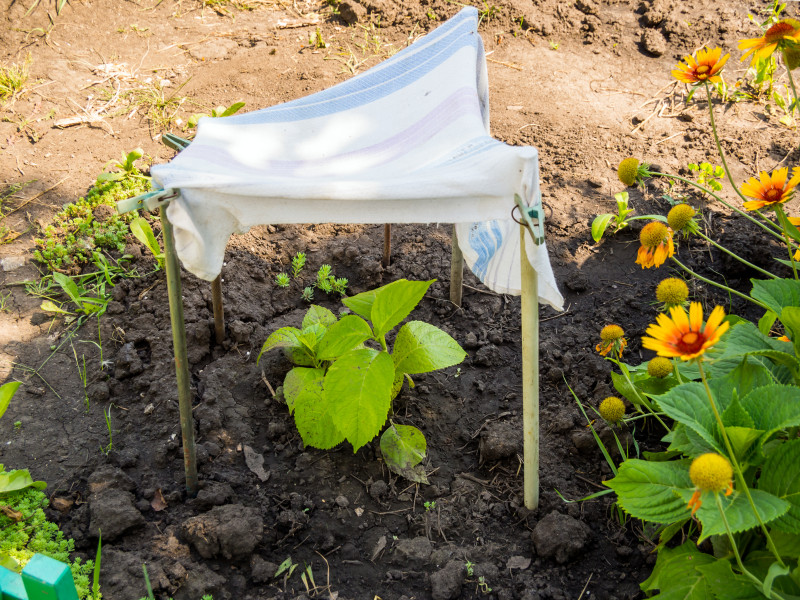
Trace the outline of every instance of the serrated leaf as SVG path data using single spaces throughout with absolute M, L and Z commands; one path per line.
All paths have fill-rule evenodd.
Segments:
M 742 406 L 750 415 L 753 419 L 755 428 L 764 430 L 768 432 L 767 437 L 776 431 L 781 429 L 800 425 L 800 388 L 789 385 L 779 385 L 775 384 L 757 388 L 741 399 Z
M 42 481 L 34 481 L 29 472 L 23 469 L 0 473 L 0 494 L 18 491 L 31 487 L 40 490 L 45 489 L 47 484 Z
M 602 238 L 604 233 L 607 228 L 610 221 L 614 218 L 614 214 L 601 214 L 594 219 L 591 226 L 591 234 L 594 241 L 599 242 Z
M 410 281 L 403 279 L 391 283 L 378 290 L 371 311 L 371 319 L 375 337 L 383 336 L 406 318 L 422 299 L 430 286 L 436 280 L 422 281 Z
M 360 317 L 355 315 L 347 315 L 329 327 L 315 349 L 318 360 L 331 360 L 343 355 L 368 339 L 372 337 L 372 331 L 368 323 Z
M 786 533 L 800 534 L 800 467 L 800 440 L 795 439 L 781 443 L 778 448 L 769 454 L 762 470 L 762 474 L 758 483 L 759 488 L 776 496 L 788 502 L 790 506 L 787 513 L 771 524 L 774 528 Z
M 301 327 L 303 330 L 315 324 L 321 324 L 323 327 L 328 328 L 337 322 L 337 318 L 329 309 L 316 305 L 311 305 L 309 309 L 304 316 Z
M 713 591 L 715 600 L 764 600 L 764 596 L 747 577 L 733 572 L 730 562 L 725 560 L 717 560 L 711 563 L 701 565 L 695 568 L 705 577 L 707 583 Z
M 616 477 L 604 483 L 616 492 L 619 503 L 627 513 L 636 518 L 657 523 L 670 523 L 687 518 L 687 501 L 683 501 L 676 492 L 684 489 L 690 493 L 695 489 L 688 475 L 689 461 L 651 462 L 635 459 L 631 459 L 623 462 L 620 466 Z
M 411 321 L 403 325 L 399 331 L 394 344 L 392 357 L 395 364 L 396 371 L 412 375 L 425 373 L 462 363 L 467 353 L 462 349 L 456 340 L 440 329 L 430 324 L 420 321 Z
M 800 306 L 800 281 L 792 279 L 772 279 L 768 280 L 751 280 L 753 284 L 751 295 L 754 299 L 758 300 L 764 304 L 775 313 L 780 315 L 785 307 L 790 306 Z
M 693 458 L 705 453 L 717 451 L 716 447 L 713 447 L 709 444 L 693 430 L 680 423 L 675 423 L 671 439 L 665 441 L 671 442 L 667 450 L 678 452 L 688 457 Z
M 331 407 L 325 395 L 323 387 L 325 371 L 321 369 L 301 368 L 294 368 L 287 375 L 284 382 L 284 395 L 290 408 L 294 413 L 295 423 L 305 445 L 325 450 L 333 447 L 344 441 L 344 435 L 340 433 L 334 424 L 331 415 Z
M 2 417 L 6 411 L 13 397 L 21 384 L 21 382 L 11 381 L 13 382 L 8 382 L 0 386 L 0 417 Z
M 326 332 L 326 327 L 320 323 L 316 322 L 304 328 L 298 339 L 310 356 L 315 356 L 315 353 L 318 342 L 322 339 Z
M 415 427 L 404 425 L 391 425 L 381 436 L 380 446 L 382 455 L 389 469 L 411 481 L 422 483 L 429 483 L 423 469 L 420 476 L 420 470 L 414 468 L 426 457 L 427 444 L 423 433 Z
M 790 307 L 785 307 L 780 315 L 780 319 L 787 333 L 793 342 L 795 355 L 800 351 L 800 307 L 794 306 Z
M 386 420 L 391 403 L 390 394 L 395 375 L 394 367 L 390 354 L 367 348 L 351 350 L 334 362 L 329 368 L 324 380 L 325 397 L 330 406 L 334 424 L 337 428 L 353 446 L 354 452 L 374 438 L 379 432 Z
M 775 558 L 768 550 L 750 551 L 744 561 L 744 566 L 754 575 L 762 581 L 768 577 L 769 570 L 775 561 Z M 797 600 L 798 595 L 800 595 L 800 586 L 792 578 L 786 577 L 781 577 L 774 580 L 773 589 L 775 591 L 782 592 L 781 597 L 793 600 Z
M 756 517 L 747 497 L 743 492 L 736 490 L 733 495 L 729 497 L 719 494 L 725 515 L 732 532 L 736 533 L 746 531 L 759 526 L 759 522 Z M 702 523 L 702 530 L 697 544 L 714 535 L 725 535 L 726 530 L 718 508 L 711 492 L 706 492 L 701 497 L 702 504 L 696 514 L 697 519 Z M 772 494 L 756 489 L 751 489 L 750 494 L 763 523 L 770 523 L 787 512 L 789 503 Z M 686 505 L 690 501 L 694 492 L 694 488 L 677 490 Z
M 699 568 L 715 562 L 715 557 L 700 552 L 693 542 L 689 541 L 675 548 L 664 548 L 659 551 L 656 564 L 650 577 L 640 585 L 641 590 L 648 593 L 660 589 L 660 593 L 650 599 L 667 600 L 714 600 L 712 588 Z
M 656 398 L 662 411 L 674 420 L 687 426 L 700 436 L 704 441 L 718 453 L 725 454 L 722 445 L 717 438 L 717 427 L 716 420 L 703 384 L 692 382 L 673 387 L 668 393 Z M 719 407 L 722 411 L 725 407 Z
M 299 329 L 292 327 L 284 327 L 277 330 L 270 335 L 265 342 L 257 358 L 257 364 L 263 354 L 268 351 L 277 348 L 301 348 L 303 344 L 298 340 L 301 333 Z
M 785 559 L 796 559 L 800 558 L 800 535 L 796 534 L 785 533 L 777 530 L 772 530 L 770 533 L 778 553 Z
M 765 432 L 762 430 L 745 427 L 731 426 L 726 426 L 726 431 L 737 459 L 741 460 L 745 458 L 748 451 L 756 441 L 760 439 Z

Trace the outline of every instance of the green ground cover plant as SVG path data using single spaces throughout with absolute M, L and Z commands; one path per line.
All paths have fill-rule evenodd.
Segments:
M 409 321 L 398 330 L 391 353 L 385 337 L 407 317 L 421 300 L 433 281 L 410 281 L 402 279 L 385 286 L 344 299 L 343 304 L 353 313 L 338 317 L 326 308 L 313 304 L 306 314 L 300 328 L 284 327 L 272 333 L 265 342 L 258 357 L 271 350 L 281 348 L 296 366 L 286 374 L 282 393 L 304 443 L 322 449 L 329 449 L 347 440 L 356 451 L 379 435 L 389 417 L 392 402 L 407 379 L 413 386 L 412 376 L 459 364 L 467 355 L 452 337 L 434 326 L 421 321 Z M 395 424 L 392 419 L 381 437 L 380 447 L 387 465 L 395 472 L 414 481 L 427 481 L 420 465 L 426 454 L 426 441 L 421 431 L 414 426 Z

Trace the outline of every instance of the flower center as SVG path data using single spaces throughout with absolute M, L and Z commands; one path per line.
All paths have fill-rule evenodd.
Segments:
M 698 78 L 703 79 L 707 78 L 708 76 L 708 72 L 710 71 L 710 67 L 707 65 L 700 65 L 696 70 L 696 74 Z
M 658 221 L 655 221 L 645 225 L 640 234 L 640 240 L 643 247 L 650 249 L 655 249 L 667 238 L 668 232 L 666 225 Z
M 782 195 L 783 189 L 771 188 L 765 192 L 765 200 L 771 202 L 775 202 L 779 201 Z
M 764 36 L 764 40 L 768 44 L 774 43 L 780 41 L 795 31 L 794 27 L 790 24 L 782 21 L 774 25 L 768 29 Z
M 682 335 L 677 345 L 681 354 L 691 354 L 700 351 L 706 338 L 698 332 L 689 332 Z

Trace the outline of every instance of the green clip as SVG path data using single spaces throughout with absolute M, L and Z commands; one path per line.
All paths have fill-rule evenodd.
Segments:
M 533 240 L 536 245 L 540 245 L 544 244 L 544 212 L 542 208 L 541 202 L 537 195 L 537 202 L 532 206 L 526 206 L 523 202 L 522 198 L 516 193 L 514 198 L 521 215 L 524 223 L 531 234 Z
M 171 133 L 166 133 L 162 135 L 161 140 L 163 144 L 172 149 L 179 152 L 185 149 L 192 141 L 182 138 Z
M 158 207 L 165 206 L 169 201 L 178 196 L 178 191 L 171 189 L 165 190 L 156 190 L 117 202 L 117 210 L 120 215 L 131 211 L 145 208 L 151 211 Z
M 23 570 L 21 575 L 27 596 L 31 600 L 78 600 L 78 596 L 69 566 L 63 563 L 41 554 L 36 553 Z

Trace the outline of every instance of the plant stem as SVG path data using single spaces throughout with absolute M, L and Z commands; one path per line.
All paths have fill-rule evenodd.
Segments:
M 736 457 L 709 386 L 702 364 L 702 356 L 699 356 L 696 363 L 698 367 L 703 384 L 716 420 L 719 427 L 738 482 L 743 491 L 746 496 L 763 533 L 766 539 L 768 548 L 782 567 L 785 567 L 785 564 L 780 556 L 768 531 L 756 507 L 751 495 L 750 490 L 746 482 L 741 468 Z
M 710 243 L 719 249 L 741 262 L 745 265 L 771 278 L 776 279 L 779 277 L 745 260 L 736 254 L 721 245 L 698 230 L 697 235 Z
M 784 235 L 786 241 L 795 281 L 798 279 L 798 275 L 791 244 L 791 240 L 787 228 L 783 224 L 784 222 L 788 222 L 788 218 L 784 213 L 782 205 L 776 203 L 775 209 L 779 216 L 779 222 L 781 222 Z
M 663 421 L 652 407 L 648 399 L 642 397 L 638 390 L 632 382 L 627 372 L 627 368 L 623 369 L 619 360 L 610 357 L 609 360 L 616 364 L 625 378 L 627 383 L 634 392 L 641 405 L 645 406 L 652 416 L 654 416 L 665 429 L 668 433 L 672 431 Z
M 694 277 L 704 282 L 739 296 L 753 303 L 767 311 L 771 310 L 768 306 L 755 299 L 750 296 L 724 285 L 701 276 L 686 266 L 673 256 L 671 259 L 681 268 Z
M 791 107 L 791 115 L 794 116 L 794 110 L 798 103 L 797 91 L 795 85 L 791 71 L 791 68 L 786 67 L 787 72 L 794 98 L 794 102 Z

